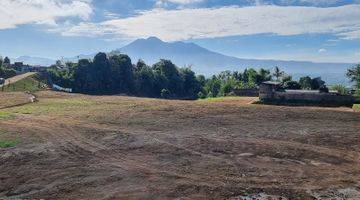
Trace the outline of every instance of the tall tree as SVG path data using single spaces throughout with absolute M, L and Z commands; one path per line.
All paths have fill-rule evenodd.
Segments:
M 157 63 L 153 65 L 153 68 L 158 75 L 163 77 L 164 78 L 159 78 L 164 80 L 164 82 L 160 85 L 164 85 L 162 89 L 166 89 L 170 91 L 171 94 L 175 94 L 180 91 L 182 91 L 182 80 L 178 69 L 170 60 L 166 60 L 162 59 Z
M 301 77 L 299 81 L 299 85 L 300 84 L 302 89 L 308 90 L 312 89 L 311 88 L 312 83 L 311 85 L 312 80 L 311 77 L 307 76 L 303 77 Z
M 122 54 L 118 54 L 120 55 L 116 55 L 110 56 L 109 61 L 111 72 L 109 77 L 110 79 L 111 85 L 110 87 L 113 92 L 128 93 L 132 92 L 134 84 L 133 79 L 133 68 L 130 57 L 126 55 Z
M 356 91 L 357 89 L 357 94 L 360 95 L 360 64 L 359 64 L 355 66 L 349 69 L 348 69 L 347 73 L 347 77 L 349 78 L 351 82 L 355 83 Z
M 277 65 L 274 69 L 274 71 L 273 76 L 276 77 L 276 81 L 280 81 L 280 78 L 284 75 L 284 71 L 281 71 L 279 67 Z
M 8 57 L 5 57 L 3 61 L 3 64 L 5 64 L 9 65 L 11 61 L 10 60 Z

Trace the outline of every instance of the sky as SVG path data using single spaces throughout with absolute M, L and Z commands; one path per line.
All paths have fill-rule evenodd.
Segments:
M 339 62 L 356 63 L 360 62 L 360 0 L 0 0 L 0 55 L 14 58 L 24 55 L 35 56 L 56 59 L 63 57 L 71 57 L 82 54 L 90 54 L 101 51 L 110 51 L 121 47 L 136 39 L 154 36 L 168 42 L 178 41 L 193 42 L 211 50 L 232 56 L 243 58 L 295 60 L 322 62 Z

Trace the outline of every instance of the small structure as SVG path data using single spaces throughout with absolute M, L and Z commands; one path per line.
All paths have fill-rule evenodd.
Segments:
M 343 95 L 336 92 L 323 92 L 316 90 L 285 90 L 281 88 L 281 84 L 277 82 L 265 82 L 260 85 L 259 93 L 259 97 L 262 102 L 267 103 L 275 104 L 296 105 L 309 105 L 332 106 L 353 106 L 354 103 L 360 103 L 360 98 L 350 95 Z

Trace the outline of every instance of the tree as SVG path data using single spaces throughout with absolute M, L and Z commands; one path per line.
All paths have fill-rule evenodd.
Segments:
M 311 88 L 311 84 L 312 80 L 311 77 L 307 76 L 303 77 L 301 77 L 299 81 L 299 85 L 300 84 L 302 89 L 310 90 Z
M 168 89 L 162 89 L 161 92 L 161 97 L 167 99 L 168 97 L 169 99 L 171 94 L 170 91 Z
M 179 92 L 183 91 L 182 85 L 183 86 L 181 77 L 178 69 L 170 60 L 166 60 L 162 59 L 157 63 L 153 65 L 153 68 L 155 72 L 159 76 L 160 76 L 158 80 L 162 82 L 156 82 L 160 85 L 163 86 L 162 89 L 167 89 L 172 92 L 172 95 L 176 95 L 179 96 Z
M 301 89 L 301 85 L 296 81 L 291 81 L 293 80 L 289 81 L 288 81 L 283 84 L 283 86 L 285 89 L 289 89 L 296 90 Z
M 180 71 L 181 79 L 182 77 L 183 84 L 182 88 L 183 90 L 181 95 L 187 98 L 195 99 L 197 98 L 197 94 L 202 90 L 202 87 L 198 80 L 197 80 L 194 72 L 189 68 L 181 68 Z
M 281 71 L 279 67 L 277 65 L 274 69 L 274 71 L 273 76 L 276 77 L 276 81 L 279 81 L 282 76 L 284 75 L 284 71 Z
M 141 64 L 141 67 L 136 67 L 135 70 L 134 74 L 135 86 L 135 90 L 137 94 L 141 96 L 154 97 L 159 97 L 160 95 L 160 91 L 154 86 L 156 86 L 155 81 L 156 81 L 154 72 L 151 67 L 147 66 L 145 63 L 139 62 L 138 62 L 136 66 L 140 66 Z
M 202 87 L 204 87 L 206 83 L 206 79 L 204 75 L 198 75 L 196 78 L 199 83 Z
M 133 72 L 133 68 L 130 57 L 126 55 L 122 54 L 118 54 L 116 55 L 110 56 L 109 60 L 110 70 L 110 85 L 111 93 L 130 93 L 133 91 L 134 87 Z
M 324 88 L 325 84 L 325 82 L 320 78 L 322 77 L 318 77 L 311 80 L 311 89 L 314 90 L 319 90 L 320 88 Z
M 324 86 L 325 86 L 325 82 L 321 79 L 321 77 L 314 78 L 312 79 L 311 77 L 307 76 L 303 77 L 301 77 L 299 81 L 300 84 L 302 89 L 311 90 L 318 90 Z
M 3 61 L 3 64 L 5 64 L 9 65 L 10 63 L 10 59 L 7 57 L 5 57 Z
M 204 88 L 206 92 L 208 95 L 208 97 L 215 97 L 219 94 L 221 86 L 221 81 L 214 75 L 213 74 L 212 78 L 208 79 L 206 83 Z
M 347 76 L 350 80 L 352 82 L 355 84 L 356 90 L 357 95 L 360 95 L 360 64 L 359 64 L 355 66 L 349 69 L 348 68 L 347 75 Z
M 271 79 L 271 75 L 270 71 L 262 68 L 260 69 L 259 70 L 255 76 L 255 83 L 256 85 L 260 85 L 262 82 L 266 81 L 270 81 Z

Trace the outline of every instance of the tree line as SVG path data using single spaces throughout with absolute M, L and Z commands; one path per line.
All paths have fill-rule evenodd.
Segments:
M 135 64 L 132 64 L 130 57 L 124 54 L 111 53 L 113 54 L 98 53 L 93 60 L 83 59 L 79 60 L 78 63 L 65 63 L 59 62 L 48 69 L 49 76 L 53 82 L 63 87 L 72 88 L 74 92 L 93 94 L 117 94 L 121 93 L 146 97 L 165 98 L 192 99 L 233 95 L 233 91 L 237 89 L 245 89 L 258 88 L 262 82 L 271 80 L 281 82 L 284 89 L 295 89 L 320 90 L 329 91 L 324 82 L 320 77 L 316 78 L 312 78 L 308 76 L 302 77 L 297 81 L 277 67 L 272 71 L 262 68 L 258 70 L 251 68 L 241 71 L 225 71 L 207 78 L 202 75 L 196 76 L 194 72 L 188 67 L 180 68 L 176 66 L 169 60 L 163 59 L 149 67 L 144 61 L 140 60 Z M 360 88 L 360 66 L 356 66 L 348 71 L 348 76 L 352 81 L 357 82 L 357 87 Z M 338 86 L 334 89 L 341 90 L 345 90 L 343 86 Z
M 196 77 L 194 72 L 189 68 L 178 68 L 170 60 L 161 60 L 152 66 L 147 66 L 144 61 L 139 60 L 134 66 L 129 56 L 122 54 L 114 54 L 108 55 L 104 53 L 98 53 L 93 60 L 82 59 L 75 63 L 66 63 L 65 66 L 59 66 L 59 64 L 52 66 L 48 69 L 49 76 L 53 82 L 62 86 L 71 88 L 76 92 L 91 94 L 117 94 L 122 93 L 141 96 L 151 97 L 174 98 L 178 98 L 195 99 L 202 87 Z
M 10 59 L 7 57 L 4 58 L 4 60 L 1 56 L 0 59 L 0 78 L 4 78 L 5 79 L 10 78 L 16 75 L 16 71 L 13 69 L 7 67 L 5 67 L 10 65 Z

